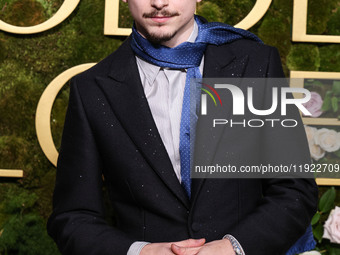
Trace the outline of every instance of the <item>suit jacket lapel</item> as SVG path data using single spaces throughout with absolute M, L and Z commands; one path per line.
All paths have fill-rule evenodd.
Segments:
M 130 40 L 128 39 L 114 54 L 111 68 L 108 77 L 97 77 L 97 82 L 105 94 L 115 114 L 131 138 L 131 139 L 150 165 L 157 173 L 162 180 L 187 208 L 189 208 L 189 201 L 175 174 L 170 160 L 153 119 L 141 82 L 135 57 L 130 47 Z
M 203 76 L 203 78 L 238 78 L 243 76 L 248 60 L 248 56 L 246 55 L 236 57 L 236 55 L 228 45 L 222 46 L 209 45 L 205 53 Z M 200 161 L 205 165 L 211 165 L 219 142 L 224 130 L 222 127 L 211 130 L 207 130 L 206 127 L 211 127 L 212 120 L 208 113 L 207 117 L 199 117 L 198 120 L 196 130 L 196 136 L 194 161 L 194 165 L 200 165 Z M 192 207 L 194 205 L 200 190 L 206 178 L 192 179 Z M 223 110 L 225 114 L 223 118 L 226 118 L 232 114 L 232 100 L 223 100 Z M 215 107 L 211 103 L 211 107 L 209 107 L 209 99 L 208 101 L 208 109 L 213 111 Z

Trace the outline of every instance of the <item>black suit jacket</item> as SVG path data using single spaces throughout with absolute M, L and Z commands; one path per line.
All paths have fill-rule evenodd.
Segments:
M 264 254 L 283 254 L 304 232 L 316 210 L 317 188 L 313 179 L 194 179 L 192 185 L 192 200 L 189 201 L 175 174 L 151 114 L 141 83 L 135 58 L 128 39 L 117 51 L 89 70 L 77 76 L 72 80 L 69 103 L 58 164 L 53 213 L 48 221 L 48 232 L 55 240 L 63 254 L 110 254 L 125 255 L 131 244 L 136 241 L 165 242 L 204 237 L 209 241 L 220 239 L 227 233 L 234 235 L 242 245 L 247 255 Z M 253 165 L 262 160 L 270 162 L 310 163 L 309 155 L 303 127 L 292 129 L 276 129 L 252 132 L 222 130 L 214 137 L 205 136 L 202 142 L 209 146 L 210 156 L 217 153 L 222 143 L 235 156 L 230 159 L 232 163 L 238 164 L 243 161 Z M 239 40 L 222 46 L 209 46 L 205 52 L 204 77 L 283 77 L 278 54 L 274 48 L 246 40 Z M 108 188 L 112 205 L 114 209 L 116 225 L 111 227 L 105 222 L 102 195 L 103 175 Z M 255 95 L 268 103 L 264 87 Z M 292 118 L 299 118 L 295 109 L 290 113 Z

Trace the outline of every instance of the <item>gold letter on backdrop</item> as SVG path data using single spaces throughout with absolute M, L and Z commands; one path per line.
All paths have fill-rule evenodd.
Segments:
M 48 20 L 40 24 L 34 26 L 26 27 L 21 27 L 8 24 L 0 20 L 0 30 L 2 30 L 10 33 L 21 34 L 32 34 L 42 32 L 50 29 L 56 26 L 66 19 L 74 10 L 78 4 L 80 0 L 65 0 L 64 2 L 58 11 Z
M 292 40 L 298 42 L 309 42 L 332 43 L 340 43 L 340 36 L 322 35 L 308 35 L 307 32 L 307 20 L 308 4 L 308 0 L 294 0 L 293 19 L 293 31 Z
M 113 35 L 128 36 L 131 32 L 131 28 L 119 28 L 118 24 L 119 24 L 119 0 L 105 0 L 105 10 L 104 33 L 106 35 Z M 273 0 L 257 0 L 256 3 L 251 11 L 242 21 L 235 25 L 235 27 L 245 29 L 249 29 L 259 21 L 264 15 L 267 11 L 272 1 Z
M 0 177 L 11 177 L 22 178 L 23 176 L 23 170 L 5 169 L 0 169 Z
M 70 79 L 77 74 L 86 70 L 94 65 L 96 63 L 87 63 L 89 64 L 84 64 L 73 67 L 65 71 L 56 77 L 47 87 L 43 93 L 39 101 L 36 112 L 36 131 L 39 143 L 45 155 L 54 166 L 58 165 L 57 164 L 58 153 L 53 141 L 50 124 L 50 118 L 53 104 L 55 99 L 57 95 L 61 89 L 65 84 Z
M 119 1 L 121 0 L 105 0 L 105 8 L 104 29 L 104 34 L 107 35 L 115 35 L 128 36 L 133 31 L 129 28 L 119 28 L 118 23 L 119 25 Z
M 257 0 L 253 8 L 250 12 L 242 21 L 235 25 L 235 27 L 244 29 L 246 30 L 250 28 L 256 24 L 265 14 L 269 8 L 272 1 L 273 0 Z

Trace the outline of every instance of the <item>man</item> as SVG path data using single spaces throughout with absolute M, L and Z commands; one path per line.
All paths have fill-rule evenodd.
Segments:
M 189 150 L 182 131 L 186 126 L 184 119 L 188 111 L 187 85 L 190 77 L 199 77 L 202 72 L 204 77 L 283 77 L 277 51 L 270 47 L 262 45 L 256 37 L 246 31 L 234 30 L 223 25 L 211 25 L 194 16 L 197 0 L 122 0 L 128 4 L 135 23 L 133 35 L 114 53 L 91 69 L 76 77 L 72 81 L 69 104 L 58 164 L 53 213 L 49 220 L 48 229 L 63 254 L 118 254 L 164 255 L 171 254 L 183 255 L 200 254 L 284 254 L 305 231 L 315 210 L 317 191 L 314 180 L 308 179 L 189 179 L 184 159 Z M 238 144 L 251 145 L 247 150 L 250 154 L 245 153 L 246 148 L 231 142 L 229 148 L 244 148 L 244 152 L 239 154 L 241 160 L 250 158 L 254 162 L 258 160 L 252 146 L 261 143 L 270 162 L 278 157 L 288 159 L 293 163 L 309 163 L 307 144 L 300 126 L 275 138 L 272 132 L 267 134 L 266 142 L 258 141 L 259 137 L 252 137 Z M 102 193 L 102 175 L 105 180 L 116 217 L 116 223 L 114 227 L 108 225 L 103 218 Z M 216 140 L 227 141 L 240 134 L 225 132 Z M 281 156 L 273 145 L 276 141 L 285 154 Z M 295 109 L 290 117 L 299 118 Z M 221 39 L 216 33 L 223 30 Z M 188 65 L 189 57 L 193 62 Z

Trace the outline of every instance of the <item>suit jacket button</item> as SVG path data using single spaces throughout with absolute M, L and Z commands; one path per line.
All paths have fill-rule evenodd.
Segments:
M 196 222 L 195 221 L 192 225 L 192 230 L 196 232 L 198 232 L 200 229 L 200 224 Z

